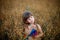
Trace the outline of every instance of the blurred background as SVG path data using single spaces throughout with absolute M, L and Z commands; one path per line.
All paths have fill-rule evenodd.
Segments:
M 0 40 L 22 40 L 23 37 L 22 36 L 23 23 L 22 22 L 22 16 L 23 12 L 27 10 L 32 12 L 35 18 L 36 23 L 40 24 L 45 35 L 42 39 L 43 40 L 60 40 L 60 0 L 0 0 Z

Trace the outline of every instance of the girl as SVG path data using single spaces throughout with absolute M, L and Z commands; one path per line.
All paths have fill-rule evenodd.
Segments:
M 23 30 L 24 34 L 25 35 L 23 35 L 25 40 L 38 40 L 39 36 L 40 38 L 43 37 L 43 32 L 40 25 L 39 24 L 35 24 L 34 16 L 33 16 L 31 12 L 26 12 L 24 13 L 23 14 L 23 20 L 24 26 L 23 24 L 24 28 Z M 40 40 L 40 39 L 39 38 L 39 40 Z

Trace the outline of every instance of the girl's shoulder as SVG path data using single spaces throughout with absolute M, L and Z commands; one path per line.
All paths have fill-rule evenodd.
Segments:
M 36 26 L 40 26 L 40 24 L 35 24 Z
M 40 24 L 35 24 L 37 28 L 41 28 Z

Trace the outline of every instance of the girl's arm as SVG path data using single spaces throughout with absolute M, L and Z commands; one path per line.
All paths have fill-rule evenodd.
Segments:
M 38 27 L 37 31 L 38 29 L 39 33 L 36 37 L 36 38 L 41 37 L 43 37 L 44 34 L 40 25 L 37 24 L 37 29 Z

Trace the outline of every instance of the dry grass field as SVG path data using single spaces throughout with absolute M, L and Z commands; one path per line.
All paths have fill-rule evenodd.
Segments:
M 60 0 L 0 0 L 0 40 L 22 40 L 22 28 L 23 30 L 22 16 L 23 12 L 27 10 L 27 11 L 31 11 L 33 14 L 35 18 L 36 23 L 40 24 L 45 35 L 44 36 L 42 39 L 43 40 L 60 40 Z

